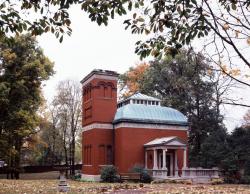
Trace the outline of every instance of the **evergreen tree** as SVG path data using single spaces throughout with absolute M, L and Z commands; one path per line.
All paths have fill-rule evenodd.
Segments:
M 250 126 L 242 126 L 237 128 L 236 128 L 228 138 L 228 144 L 226 152 L 222 161 L 222 169 L 224 170 L 227 181 L 231 182 L 235 182 L 250 183 Z

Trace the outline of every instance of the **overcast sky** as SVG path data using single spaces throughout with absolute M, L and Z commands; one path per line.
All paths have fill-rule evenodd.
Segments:
M 45 82 L 45 86 L 43 87 L 44 95 L 49 102 L 55 94 L 55 89 L 59 81 L 67 79 L 71 79 L 79 81 L 91 71 L 96 68 L 100 69 L 113 70 L 119 73 L 123 73 L 128 70 L 128 68 L 140 62 L 139 57 L 134 54 L 135 42 L 142 38 L 137 35 L 132 35 L 129 30 L 125 31 L 123 23 L 124 18 L 118 17 L 110 21 L 108 26 L 99 26 L 95 23 L 91 22 L 86 15 L 77 8 L 70 9 L 73 33 L 70 37 L 65 36 L 63 41 L 61 44 L 52 34 L 45 34 L 38 38 L 40 46 L 44 49 L 44 53 L 55 63 L 55 69 L 56 73 L 50 80 Z M 238 107 L 226 106 L 224 111 L 227 127 L 231 130 L 242 122 L 242 118 L 247 110 L 246 108 Z M 249 95 L 250 97 L 250 91 L 240 89 L 233 94 L 243 98 L 246 103 L 250 104 Z

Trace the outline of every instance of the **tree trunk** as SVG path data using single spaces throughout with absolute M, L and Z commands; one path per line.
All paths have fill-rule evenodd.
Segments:
M 20 164 L 21 148 L 21 141 L 20 137 L 16 137 L 15 150 L 16 148 L 17 154 L 15 155 L 14 162 L 14 170 L 15 178 L 18 179 L 20 178 L 19 173 L 20 175 Z
M 55 162 L 55 156 L 54 158 L 55 154 L 55 142 L 56 136 L 55 132 L 55 128 L 53 125 L 53 136 L 52 134 L 53 138 L 52 149 L 52 166 L 54 166 Z
M 72 155 L 71 153 L 72 161 L 71 166 L 72 170 L 72 174 L 74 177 L 75 173 L 75 138 L 73 135 L 72 140 L 72 149 L 71 147 Z
M 66 145 L 64 145 L 64 149 L 65 159 L 65 165 L 67 169 L 68 166 L 68 157 Z M 68 170 L 66 170 L 66 177 L 68 177 Z
M 71 170 L 72 162 L 72 153 L 71 149 L 72 151 L 72 146 L 70 141 L 69 150 L 69 159 L 70 173 L 70 177 L 72 174 L 72 168 Z
M 10 178 L 13 179 L 14 179 L 13 170 L 14 167 L 13 162 L 13 156 L 11 156 L 10 161 L 11 159 L 10 164 Z

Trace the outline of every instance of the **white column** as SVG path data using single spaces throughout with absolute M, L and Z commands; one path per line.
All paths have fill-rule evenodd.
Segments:
M 163 156 L 163 162 L 162 169 L 164 169 L 165 171 L 166 167 L 166 151 L 167 150 L 163 149 L 162 150 L 163 154 L 162 152 Z
M 178 161 L 177 152 L 177 148 L 175 151 L 175 176 L 178 177 Z
M 187 165 L 187 158 L 186 149 L 184 149 L 183 156 L 183 168 L 186 168 L 187 167 L 186 163 Z
M 154 162 L 153 169 L 156 170 L 158 169 L 157 160 L 157 149 L 154 149 Z
M 147 150 L 145 150 L 145 169 L 147 169 Z

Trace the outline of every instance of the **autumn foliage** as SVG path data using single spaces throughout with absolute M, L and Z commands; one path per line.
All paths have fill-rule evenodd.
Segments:
M 144 78 L 144 74 L 149 67 L 149 64 L 145 62 L 137 64 L 136 65 L 135 67 L 131 67 L 124 75 L 122 75 L 120 84 L 121 90 L 125 89 L 125 91 L 123 95 L 125 97 L 129 96 L 137 91 L 141 90 L 140 89 L 140 84 L 143 80 Z

